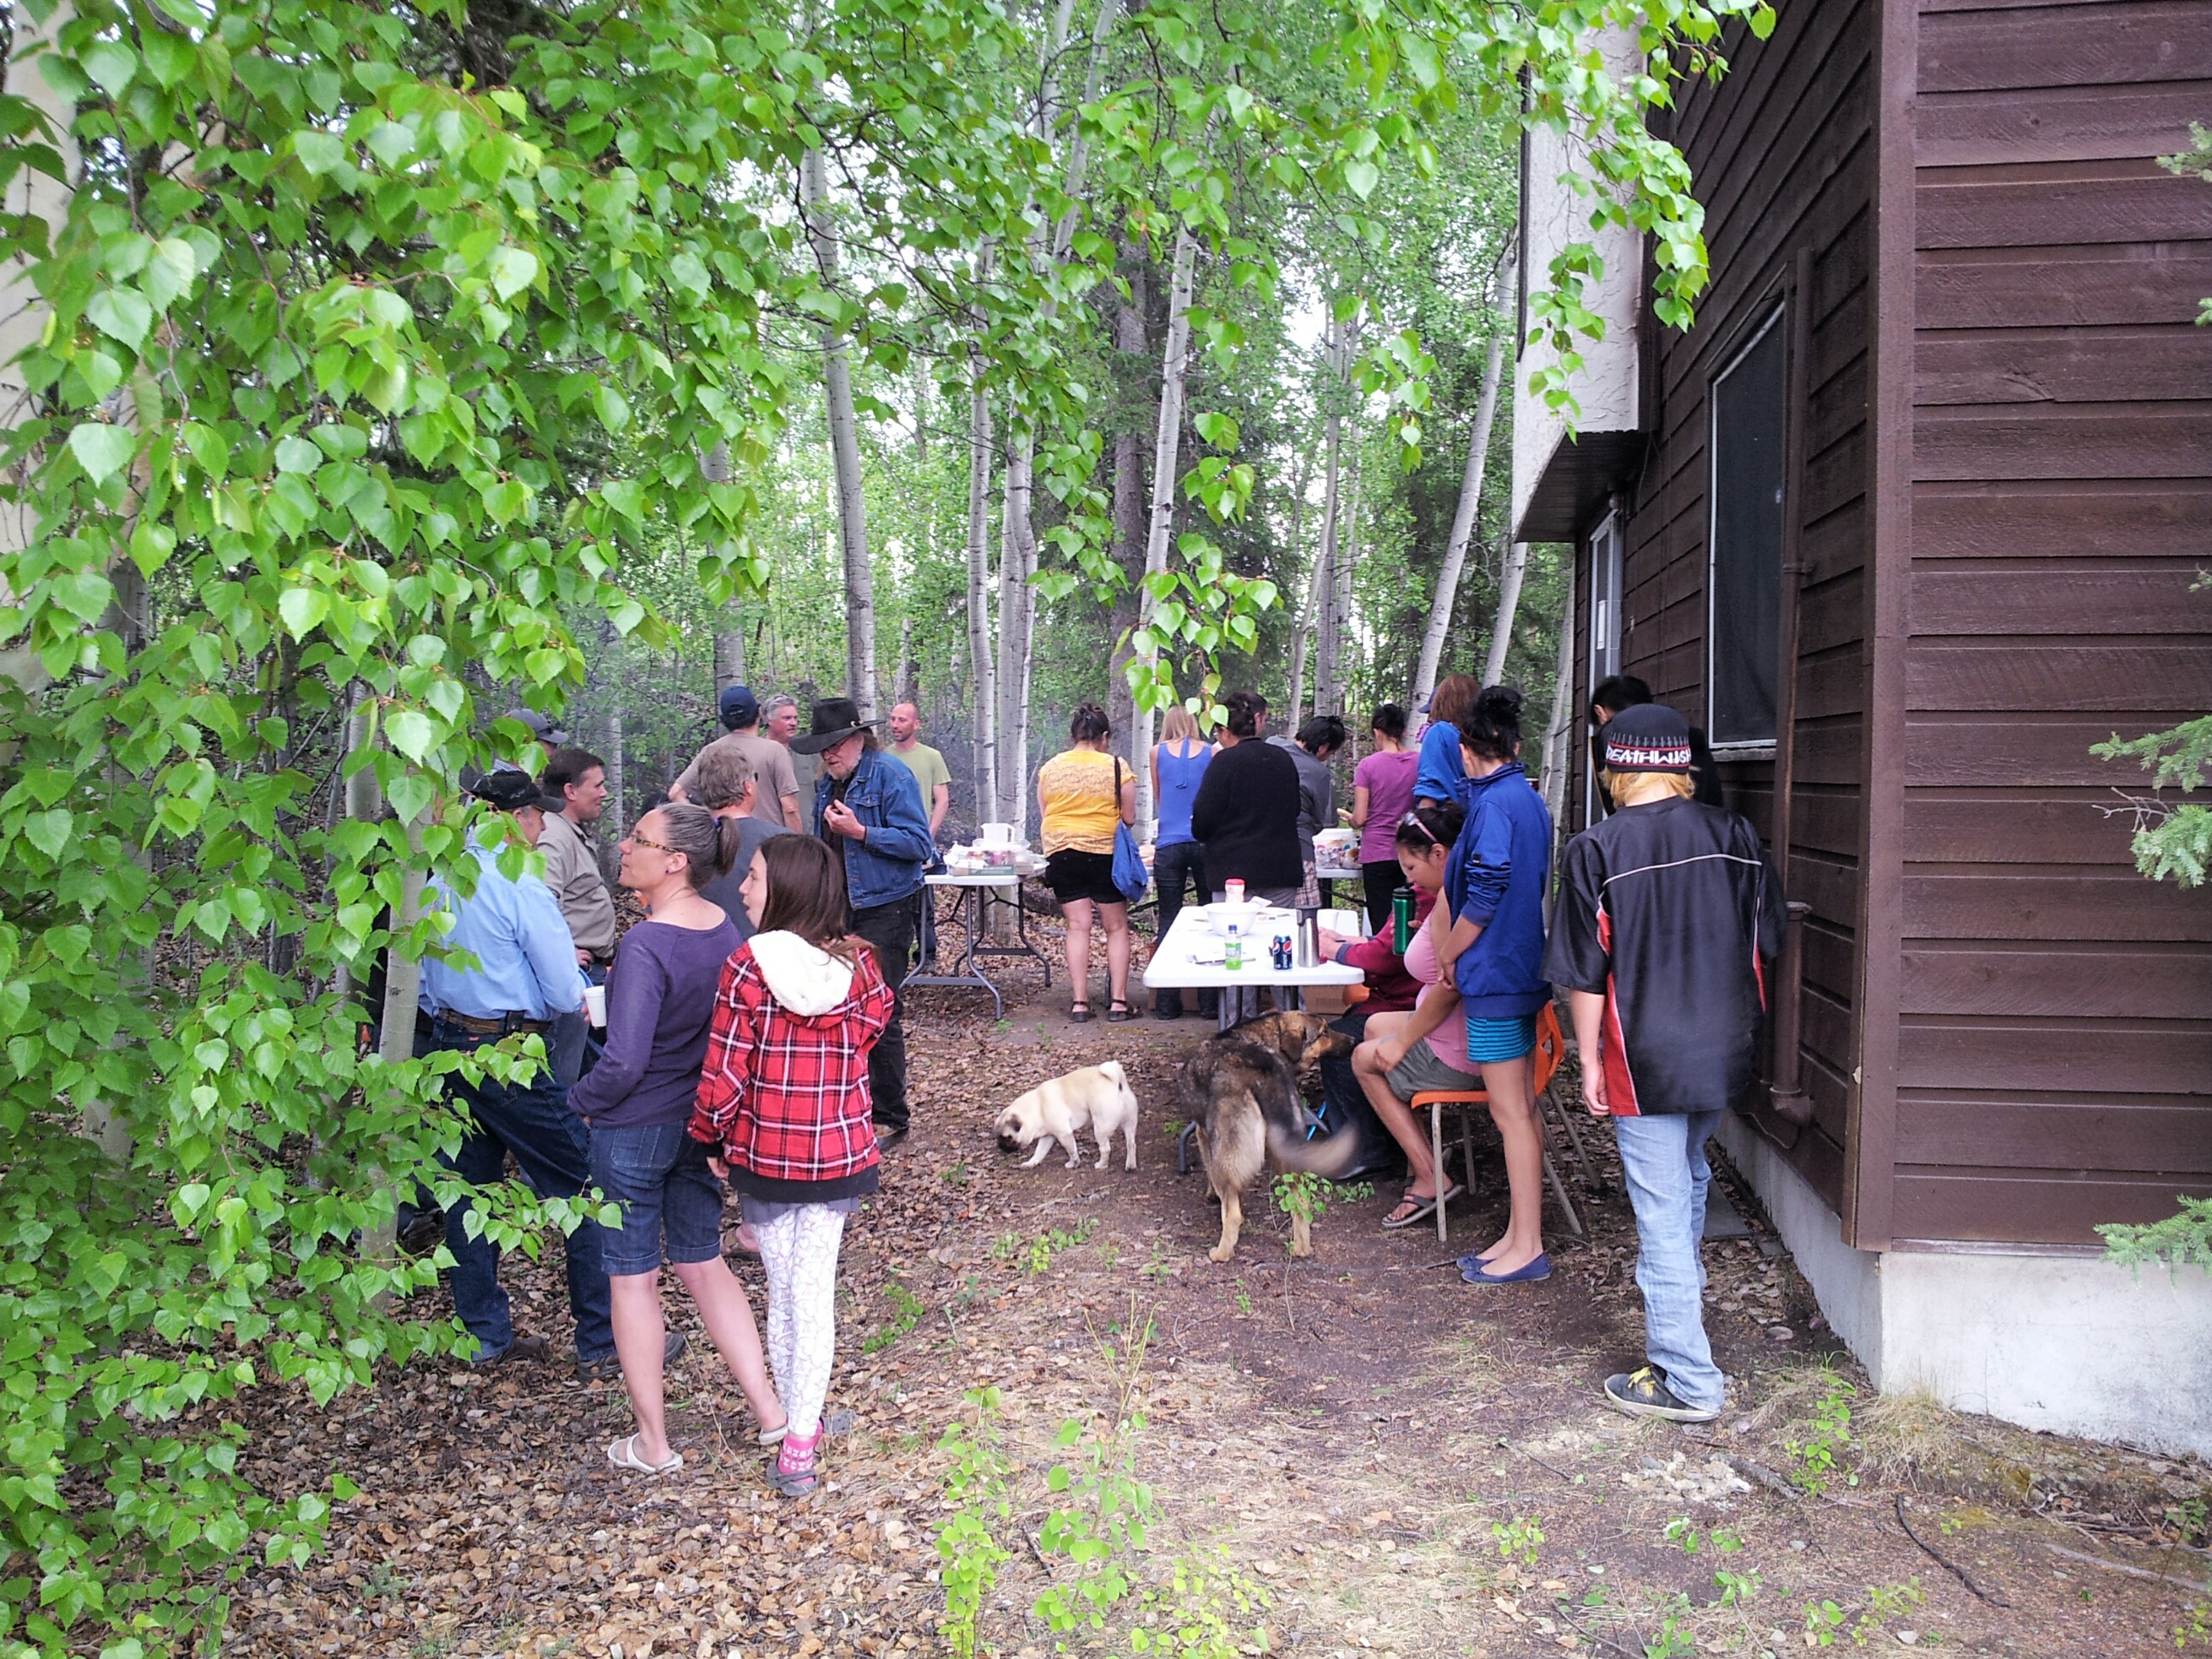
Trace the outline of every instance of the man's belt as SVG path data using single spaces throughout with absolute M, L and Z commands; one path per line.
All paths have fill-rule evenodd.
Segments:
M 472 1035 L 502 1036 L 517 1032 L 543 1035 L 550 1030 L 551 1022 L 532 1018 L 518 1012 L 487 1017 L 471 1016 L 450 1010 L 437 1010 L 429 1016 L 435 1021 L 449 1024 Z

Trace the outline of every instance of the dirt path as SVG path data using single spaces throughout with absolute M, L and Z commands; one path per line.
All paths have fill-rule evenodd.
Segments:
M 565 1369 L 410 1371 L 322 1412 L 289 1397 L 256 1402 L 255 1474 L 291 1490 L 343 1467 L 365 1489 L 340 1511 L 328 1557 L 241 1586 L 234 1650 L 295 1656 L 934 1654 L 946 1650 L 935 1528 L 963 1511 L 987 1520 L 1009 1554 L 981 1601 L 981 1651 L 1027 1659 L 1054 1650 L 1032 1603 L 1085 1580 L 1045 1547 L 1051 1511 L 1084 1507 L 1047 1486 L 1052 1466 L 1130 1468 L 1157 1510 L 1145 1547 L 1107 1553 L 1133 1581 L 1103 1634 L 1066 1638 L 1078 1650 L 1127 1652 L 1131 1609 L 1182 1566 L 1188 1629 L 1218 1612 L 1237 1633 L 1221 1650 L 1309 1655 L 1775 1654 L 1832 1644 L 2043 1656 L 2168 1653 L 2212 1612 L 2203 1540 L 2207 1470 L 1869 1396 L 1863 1377 L 1820 1328 L 1808 1291 L 1739 1190 L 1753 1236 L 1709 1248 L 1714 1337 L 1733 1385 L 1730 1412 L 1709 1431 L 1628 1423 L 1597 1404 L 1596 1382 L 1639 1355 L 1632 1221 L 1616 1188 L 1591 1203 L 1592 1242 L 1555 1241 L 1553 1279 L 1509 1291 L 1466 1288 L 1446 1261 L 1503 1228 L 1502 1184 L 1455 1208 L 1449 1249 L 1430 1231 L 1380 1232 L 1389 1192 L 1328 1210 L 1310 1262 L 1288 1260 L 1285 1223 L 1255 1193 L 1237 1261 L 1208 1262 L 1217 1224 L 1200 1176 L 1176 1176 L 1164 1102 L 1179 1052 L 1203 1034 L 1199 1024 L 1073 1026 L 1047 1011 L 1036 974 L 1016 975 L 1004 1026 L 963 994 L 920 993 L 910 1017 L 918 1127 L 848 1240 L 840 1364 L 831 1400 L 859 1415 L 817 1498 L 794 1505 L 763 1487 L 749 1416 L 681 1301 L 669 1305 L 695 1346 L 671 1375 L 672 1434 L 687 1467 L 659 1483 L 615 1474 L 602 1449 L 629 1424 L 619 1383 L 585 1388 Z M 1109 1056 L 1125 1060 L 1146 1109 L 1139 1171 L 1013 1168 L 989 1137 L 994 1108 L 1039 1079 Z M 949 1504 L 941 1435 L 956 1422 L 1006 1466 L 1007 1516 Z M 510 1263 L 522 1325 L 567 1340 L 556 1271 Z M 1834 1464 L 1817 1495 L 1801 1480 L 1826 1455 Z

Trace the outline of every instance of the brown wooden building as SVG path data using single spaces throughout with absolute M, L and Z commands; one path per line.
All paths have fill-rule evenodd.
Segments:
M 2155 165 L 2212 117 L 2212 6 L 2201 0 L 1782 0 L 1770 40 L 1731 31 L 1727 77 L 1688 89 L 1662 129 L 1686 153 L 1704 204 L 1713 279 L 1689 335 L 1659 331 L 1636 299 L 1649 282 L 1607 285 L 1619 310 L 1608 356 L 1593 354 L 1581 434 L 1568 441 L 1522 398 L 1515 465 L 1516 538 L 1575 543 L 1577 702 L 1607 672 L 1636 673 L 1710 734 L 1732 804 L 1760 826 L 1806 912 L 1775 1014 L 1784 1113 L 1763 1089 L 1725 1137 L 1807 1262 L 1832 1321 L 1888 1386 L 1916 1382 L 2021 1419 L 2212 1449 L 2212 1287 L 2196 1273 L 2174 1283 L 2189 1346 L 2146 1358 L 2197 1366 L 2197 1393 L 2166 1407 L 2120 1407 L 2093 1376 L 2072 1403 L 2010 1404 L 1953 1334 L 1936 1345 L 1908 1296 L 2022 1297 L 2030 1325 L 2053 1294 L 2106 1310 L 2074 1326 L 2108 1350 L 2129 1292 L 2098 1291 L 2095 1223 L 2170 1215 L 2178 1193 L 2212 1193 L 2212 891 L 2185 892 L 2136 874 L 2120 790 L 2141 793 L 2141 771 L 2093 757 L 2091 744 L 2212 710 L 2212 594 L 2191 589 L 2212 557 L 2212 330 L 2192 323 L 2212 284 L 2212 187 Z M 1560 233 L 1554 155 L 1531 143 L 1523 241 L 1535 276 Z M 1569 827 L 1585 821 L 1589 781 L 1569 781 Z

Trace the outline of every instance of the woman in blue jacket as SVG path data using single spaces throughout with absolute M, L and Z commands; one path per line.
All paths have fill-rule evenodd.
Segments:
M 1532 1067 L 1536 1017 L 1552 996 L 1541 971 L 1546 941 L 1543 912 L 1552 840 L 1550 816 L 1519 762 L 1521 694 L 1510 687 L 1483 689 L 1457 723 L 1470 810 L 1447 867 L 1444 888 L 1426 926 L 1435 930 L 1438 968 L 1456 985 L 1466 1024 L 1468 1060 L 1480 1069 L 1504 1146 L 1510 1193 L 1510 1220 L 1504 1237 L 1486 1249 L 1460 1259 L 1463 1279 L 1479 1285 L 1528 1282 L 1549 1277 L 1550 1265 L 1542 1242 L 1542 1134 L 1533 1097 Z M 1434 1016 L 1423 1026 L 1419 1010 L 1395 1041 L 1411 1045 L 1437 1023 Z

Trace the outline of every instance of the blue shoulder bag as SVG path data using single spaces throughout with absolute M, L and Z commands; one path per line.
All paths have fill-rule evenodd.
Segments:
M 1131 906 L 1141 902 L 1149 886 L 1150 878 L 1132 829 L 1120 818 L 1120 793 L 1121 786 L 1121 765 L 1117 757 L 1115 764 L 1115 802 L 1116 823 L 1112 871 L 1113 884 Z

